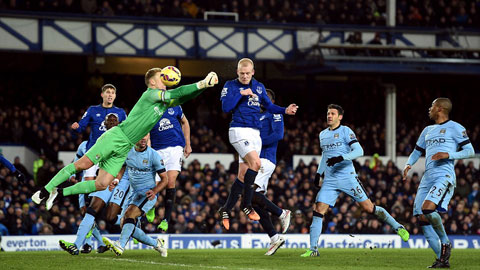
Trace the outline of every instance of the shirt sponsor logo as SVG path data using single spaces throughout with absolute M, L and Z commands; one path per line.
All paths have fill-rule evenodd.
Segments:
M 168 114 L 173 115 L 174 115 L 175 112 L 173 108 L 168 108 Z
M 173 124 L 171 124 L 170 120 L 166 118 L 160 120 L 159 125 L 158 131 L 161 131 L 159 132 L 170 129 L 174 127 Z
M 260 105 L 258 96 L 249 96 L 247 105 L 250 106 L 255 106 L 259 107 Z
M 336 143 L 326 144 L 321 146 L 323 151 L 327 151 L 335 149 L 343 145 L 343 143 L 342 142 L 338 142 Z
M 441 144 L 445 143 L 447 141 L 443 138 L 440 138 L 436 139 L 432 139 L 426 140 L 426 142 L 427 148 L 429 146 Z

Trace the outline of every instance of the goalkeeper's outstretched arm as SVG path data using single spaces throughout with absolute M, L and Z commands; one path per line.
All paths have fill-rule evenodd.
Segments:
M 166 103 L 169 107 L 173 107 L 185 103 L 185 102 L 194 98 L 201 94 L 206 88 L 212 87 L 218 83 L 218 75 L 214 72 L 210 72 L 205 79 L 193 84 L 183 86 L 167 91 L 160 91 L 159 93 L 161 101 Z

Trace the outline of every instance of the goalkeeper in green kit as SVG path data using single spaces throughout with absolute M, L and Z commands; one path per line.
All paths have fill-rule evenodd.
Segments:
M 33 195 L 32 199 L 37 205 L 46 199 L 46 209 L 49 210 L 58 194 L 65 196 L 80 194 L 84 194 L 106 189 L 119 173 L 131 148 L 151 130 L 169 107 L 174 107 L 198 96 L 207 88 L 218 84 L 218 78 L 215 72 L 210 72 L 205 79 L 196 83 L 179 87 L 168 91 L 161 79 L 161 68 L 151 68 L 145 75 L 145 82 L 148 87 L 137 102 L 126 119 L 119 125 L 104 133 L 83 157 L 61 169 L 50 181 L 47 185 Z M 99 171 L 96 180 L 80 182 L 72 186 L 62 189 L 56 187 L 67 180 L 71 175 L 89 168 L 95 164 L 99 164 Z

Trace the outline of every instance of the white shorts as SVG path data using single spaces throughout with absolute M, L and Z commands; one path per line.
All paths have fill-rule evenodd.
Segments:
M 175 170 L 180 172 L 182 167 L 184 156 L 184 148 L 180 146 L 176 146 L 174 147 L 169 147 L 162 149 L 157 150 L 156 152 L 159 153 L 164 163 L 164 164 L 166 171 Z M 156 173 L 156 181 L 161 181 L 160 177 Z
M 237 127 L 229 128 L 229 140 L 232 145 L 235 149 L 241 158 L 239 159 L 240 163 L 244 163 L 243 159 L 249 152 L 256 151 L 259 156 L 262 146 L 262 141 L 260 135 L 260 131 L 256 129 L 250 128 Z
M 92 177 L 96 178 L 97 174 L 97 170 L 99 169 L 98 165 L 94 165 L 88 169 L 84 171 L 84 177 Z
M 254 183 L 259 186 L 256 190 L 256 192 L 261 192 L 266 193 L 269 181 L 270 178 L 274 171 L 276 167 L 276 165 L 269 160 L 267 159 L 262 158 L 261 161 L 261 167 L 255 179 Z

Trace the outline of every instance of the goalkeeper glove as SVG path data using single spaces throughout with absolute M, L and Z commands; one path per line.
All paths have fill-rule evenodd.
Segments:
M 338 157 L 333 157 L 328 159 L 326 163 L 330 167 L 338 163 L 343 161 L 345 159 L 341 156 L 336 156 Z
M 214 72 L 210 72 L 205 78 L 204 80 L 197 82 L 197 88 L 199 89 L 203 89 L 208 87 L 212 87 L 216 84 L 218 83 L 218 77 L 216 73 Z

